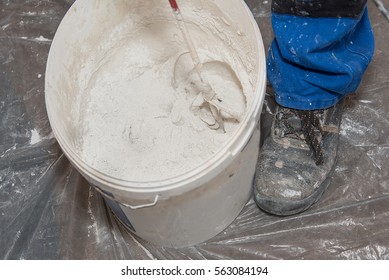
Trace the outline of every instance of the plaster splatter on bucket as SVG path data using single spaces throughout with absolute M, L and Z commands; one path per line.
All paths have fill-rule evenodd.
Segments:
M 259 135 L 257 124 L 264 97 L 265 75 L 264 52 L 259 30 L 249 10 L 241 0 L 227 1 L 181 1 L 180 8 L 201 65 L 200 70 L 194 63 L 187 45 L 167 1 L 160 0 L 144 1 L 112 1 L 107 3 L 91 0 L 75 2 L 61 23 L 51 47 L 46 74 L 46 100 L 50 122 L 58 141 L 71 162 L 105 196 L 115 213 L 127 221 L 127 227 L 143 238 L 161 245 L 180 247 L 203 241 L 220 232 L 236 217 L 248 199 L 258 151 Z

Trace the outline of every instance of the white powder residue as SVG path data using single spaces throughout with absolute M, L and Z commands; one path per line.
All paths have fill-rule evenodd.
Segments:
M 10 24 L 5 24 L 7 25 L 3 25 L 2 28 L 1 26 L 2 30 L 4 30 L 10 26 Z
M 215 124 L 214 113 L 207 102 L 201 102 L 201 95 L 193 79 L 193 65 L 187 53 L 187 49 L 172 15 L 168 20 L 152 22 L 148 16 L 136 30 L 127 30 L 129 24 L 118 27 L 113 33 L 127 32 L 126 36 L 116 40 L 110 37 L 100 44 L 110 49 L 104 55 L 86 62 L 79 79 L 85 83 L 80 108 L 80 119 L 82 131 L 81 156 L 85 162 L 102 172 L 114 177 L 134 181 L 150 181 L 168 179 L 182 174 L 202 165 L 222 149 L 240 126 L 240 119 L 245 116 L 252 89 L 247 82 L 249 75 L 242 70 L 240 53 L 231 48 L 232 43 L 223 41 L 223 36 L 218 33 L 220 26 L 201 27 L 193 25 L 189 28 L 201 60 L 204 65 L 203 75 L 216 93 L 214 100 L 223 118 L 223 129 Z M 234 27 L 225 24 L 226 18 L 219 23 L 230 29 L 231 34 L 238 34 Z
M 34 38 L 34 40 L 42 42 L 50 42 L 53 40 L 43 37 L 42 35 L 36 38 Z
M 38 131 L 35 129 L 34 128 L 31 132 L 30 145 L 33 145 L 41 141 L 41 138 Z
M 23 36 L 21 37 L 14 37 L 12 38 L 16 38 L 29 41 L 36 42 L 40 43 L 40 42 L 44 43 L 48 43 L 52 42 L 52 39 L 50 39 L 46 38 L 41 35 L 41 36 L 35 38 Z

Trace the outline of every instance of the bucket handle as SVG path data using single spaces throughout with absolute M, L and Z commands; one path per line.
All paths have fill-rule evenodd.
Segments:
M 145 204 L 137 205 L 136 206 L 127 204 L 119 201 L 114 198 L 113 195 L 109 195 L 96 186 L 95 188 L 101 195 L 110 200 L 112 200 L 120 205 L 133 210 L 145 208 L 150 207 L 157 205 L 159 197 L 159 196 L 157 193 L 156 195 L 153 202 Z

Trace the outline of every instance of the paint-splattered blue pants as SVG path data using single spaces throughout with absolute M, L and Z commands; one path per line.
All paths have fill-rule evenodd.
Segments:
M 277 103 L 285 107 L 304 110 L 323 109 L 334 105 L 347 94 L 355 92 L 361 81 L 363 75 L 372 58 L 374 51 L 374 37 L 369 19 L 365 0 L 272 0 L 272 21 L 275 38 L 270 47 L 267 60 L 267 70 L 268 78 L 274 90 Z

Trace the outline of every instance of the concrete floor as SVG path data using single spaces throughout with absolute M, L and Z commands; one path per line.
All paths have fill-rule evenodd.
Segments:
M 44 75 L 48 51 L 57 26 L 74 0 L 50 0 L 10 1 L 0 0 L 0 259 L 7 259 L 350 259 L 389 259 L 389 115 L 388 111 L 389 103 L 389 51 L 387 44 L 389 37 L 389 19 L 377 8 L 376 1 L 368 0 L 369 11 L 376 38 L 376 49 L 375 56 L 357 93 L 349 98 L 343 117 L 339 161 L 329 189 L 320 201 L 307 211 L 299 215 L 288 217 L 277 217 L 262 213 L 251 199 L 237 219 L 222 233 L 205 243 L 184 249 L 172 249 L 155 246 L 129 234 L 118 224 L 106 207 L 102 199 L 67 161 L 52 135 L 44 104 Z M 270 23 L 270 1 L 246 0 L 260 28 L 266 47 L 273 38 Z M 265 109 L 263 115 L 263 130 L 268 129 L 269 115 Z M 273 99 L 268 94 L 265 105 L 271 112 Z M 378 1 L 389 10 L 389 0 Z

